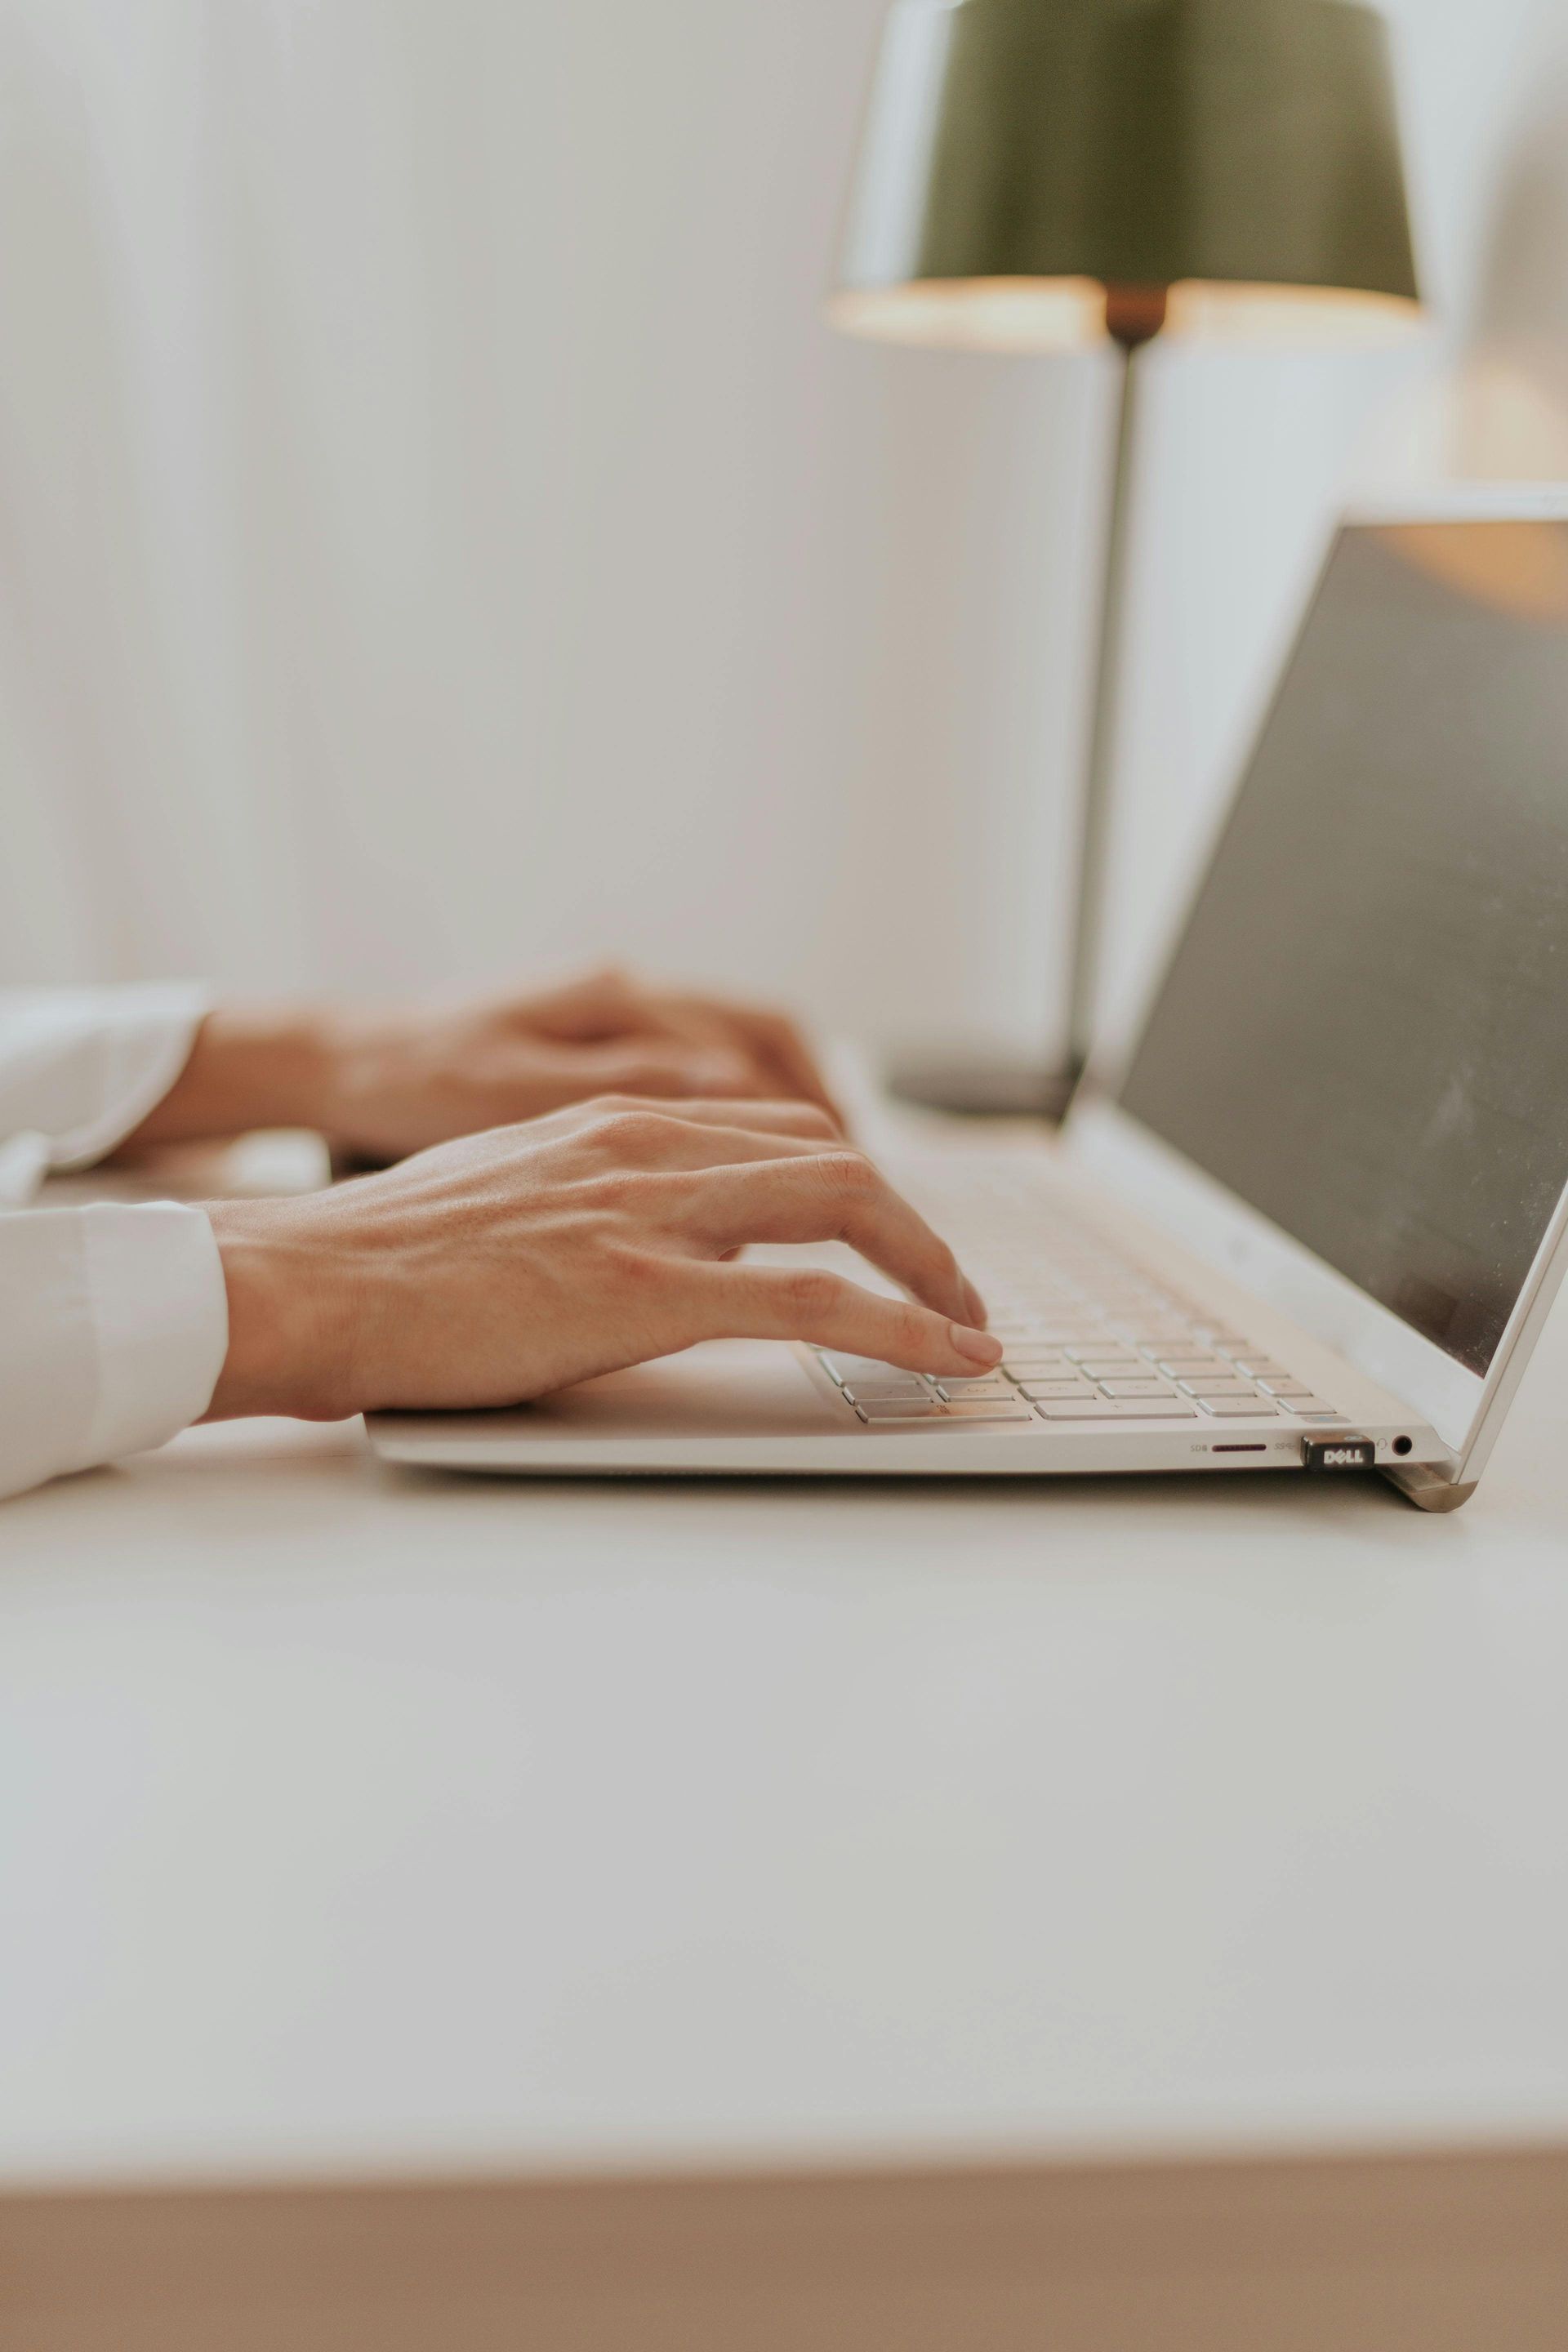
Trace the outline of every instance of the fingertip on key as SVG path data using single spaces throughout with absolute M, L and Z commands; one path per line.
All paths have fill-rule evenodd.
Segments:
M 955 1322 L 950 1326 L 950 1334 L 954 1349 L 968 1360 L 991 1367 L 1000 1361 L 1004 1352 L 1003 1342 L 984 1332 Z

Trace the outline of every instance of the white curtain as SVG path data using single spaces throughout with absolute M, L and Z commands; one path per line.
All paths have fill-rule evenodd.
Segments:
M 831 1017 L 914 1028 L 937 1011 L 1038 1023 L 1051 852 L 1050 761 L 1064 758 L 1074 716 L 1044 684 L 1077 643 L 1074 547 L 1093 373 L 880 352 L 831 338 L 817 315 L 882 0 L 0 0 L 0 978 L 208 972 L 229 983 L 402 982 L 621 951 L 647 962 L 800 994 Z

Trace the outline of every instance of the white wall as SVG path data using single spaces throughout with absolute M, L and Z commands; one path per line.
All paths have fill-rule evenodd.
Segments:
M 229 984 L 409 982 L 556 964 L 603 951 L 794 995 L 840 1025 L 1030 1035 L 1047 1000 L 1077 749 L 1103 452 L 1103 375 L 1090 363 L 997 362 L 859 348 L 829 336 L 816 314 L 880 0 L 0 0 L 0 977 L 207 969 Z M 1270 361 L 1168 352 L 1150 371 L 1112 964 L 1121 1003 L 1225 781 L 1325 506 L 1357 463 L 1408 465 L 1496 432 L 1497 401 L 1433 423 L 1430 359 Z M 1414 165 L 1431 276 L 1456 341 L 1474 316 L 1515 368 L 1532 273 L 1562 267 L 1541 217 L 1556 152 L 1538 116 L 1563 8 L 1542 0 L 1406 0 L 1401 10 Z M 1493 249 L 1511 201 L 1547 249 L 1524 273 Z M 1510 198 L 1510 168 L 1539 149 L 1531 187 Z

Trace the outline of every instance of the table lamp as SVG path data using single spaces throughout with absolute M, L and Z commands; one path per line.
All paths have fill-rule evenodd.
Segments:
M 1100 931 L 1140 349 L 1160 334 L 1187 334 L 1269 343 L 1382 340 L 1404 331 L 1420 315 L 1387 41 L 1381 17 L 1353 0 L 898 0 L 887 26 L 868 113 L 830 320 L 845 331 L 888 341 L 1010 352 L 1080 351 L 1109 338 L 1118 355 L 1118 426 L 1079 842 L 1065 1067 L 1021 1074 L 980 1066 L 902 1073 L 903 1090 L 954 1108 L 1064 1109 L 1089 1052 Z

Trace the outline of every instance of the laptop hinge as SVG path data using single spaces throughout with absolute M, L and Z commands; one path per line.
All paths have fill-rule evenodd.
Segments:
M 1404 1492 L 1417 1507 L 1426 1512 L 1447 1513 L 1461 1507 L 1476 1491 L 1478 1482 L 1456 1483 L 1430 1465 L 1394 1466 L 1384 1466 L 1382 1475 Z

